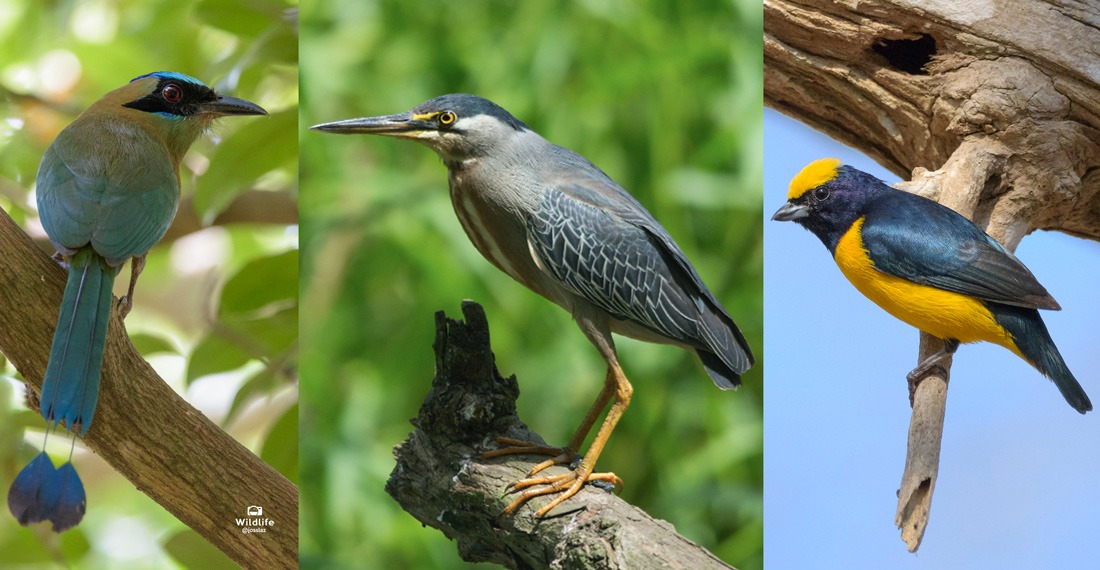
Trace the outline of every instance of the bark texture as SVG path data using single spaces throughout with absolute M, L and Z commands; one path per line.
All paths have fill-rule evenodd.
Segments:
M 297 568 L 298 494 L 296 486 L 241 445 L 173 391 L 135 350 L 116 311 L 112 311 L 103 363 L 101 391 L 94 422 L 83 441 L 137 487 L 227 555 L 245 568 Z M 29 390 L 28 401 L 37 404 L 67 272 L 39 249 L 5 212 L 0 211 L 0 250 L 6 255 L 0 270 L 3 293 L 0 297 L 0 349 L 24 377 Z M 264 533 L 244 534 L 234 519 L 245 518 L 248 505 L 262 505 L 265 516 L 275 522 Z M 101 499 L 92 494 L 87 499 L 92 504 Z
M 513 569 L 544 568 L 702 569 L 730 567 L 706 550 L 677 534 L 670 524 L 655 519 L 606 490 L 589 485 L 540 520 L 533 517 L 537 506 L 549 499 L 537 498 L 507 517 L 501 511 L 512 500 L 508 487 L 544 456 L 519 455 L 485 460 L 479 458 L 484 451 L 495 448 L 495 438 L 500 436 L 543 443 L 517 418 L 515 404 L 519 391 L 516 377 L 503 378 L 496 369 L 485 315 L 480 305 L 467 300 L 462 306 L 465 322 L 448 318 L 440 311 L 436 316 L 436 375 L 414 423 L 416 430 L 394 450 L 397 462 L 385 489 L 403 508 L 424 524 L 438 529 L 455 542 L 463 559 L 473 562 L 494 562 Z
M 1100 4 L 1067 0 L 979 0 L 971 3 L 948 0 L 876 0 L 853 2 L 822 0 L 764 0 L 765 103 L 865 153 L 910 182 L 898 186 L 940 202 L 970 218 L 1012 251 L 1026 234 L 1038 229 L 1061 231 L 1088 239 L 1100 239 Z M 947 385 L 945 377 L 921 383 L 915 388 L 906 472 L 899 495 L 897 522 L 910 551 L 917 550 L 927 521 L 936 475 Z M 938 342 L 923 338 L 921 347 L 934 347 Z

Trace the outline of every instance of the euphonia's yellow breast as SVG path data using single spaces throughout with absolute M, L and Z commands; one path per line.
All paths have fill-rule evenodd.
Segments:
M 990 310 L 980 301 L 972 297 L 920 284 L 879 271 L 874 266 L 862 241 L 861 231 L 865 218 L 860 217 L 839 240 L 834 255 L 837 265 L 848 280 L 866 297 L 895 317 L 919 329 L 942 339 L 956 339 L 964 343 L 987 341 L 1006 347 L 1022 357 L 1010 334 L 996 322 Z

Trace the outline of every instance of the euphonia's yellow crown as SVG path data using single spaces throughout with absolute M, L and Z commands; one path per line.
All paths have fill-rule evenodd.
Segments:
M 802 169 L 792 180 L 789 188 L 788 199 L 793 201 L 808 191 L 836 178 L 838 174 L 838 169 L 841 165 L 841 160 L 834 158 L 824 158 L 813 162 Z

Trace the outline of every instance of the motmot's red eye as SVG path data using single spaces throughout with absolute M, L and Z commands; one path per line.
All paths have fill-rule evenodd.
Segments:
M 179 86 L 173 84 L 169 84 L 164 86 L 161 93 L 163 98 L 170 103 L 177 103 L 181 101 L 182 97 L 182 91 Z

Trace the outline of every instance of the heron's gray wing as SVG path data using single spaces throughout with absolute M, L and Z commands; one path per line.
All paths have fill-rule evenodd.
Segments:
M 528 220 L 528 240 L 542 267 L 554 278 L 571 290 L 618 319 L 633 322 L 675 342 L 697 348 L 715 382 L 724 388 L 736 385 L 736 376 L 751 366 L 752 358 L 743 337 L 729 317 L 705 287 L 690 263 L 661 226 L 639 205 L 592 203 L 593 189 L 587 185 L 562 185 L 545 194 L 536 211 Z M 724 382 L 715 376 L 712 365 L 723 364 L 731 370 L 723 374 Z M 711 354 L 717 355 L 721 363 L 707 362 Z

